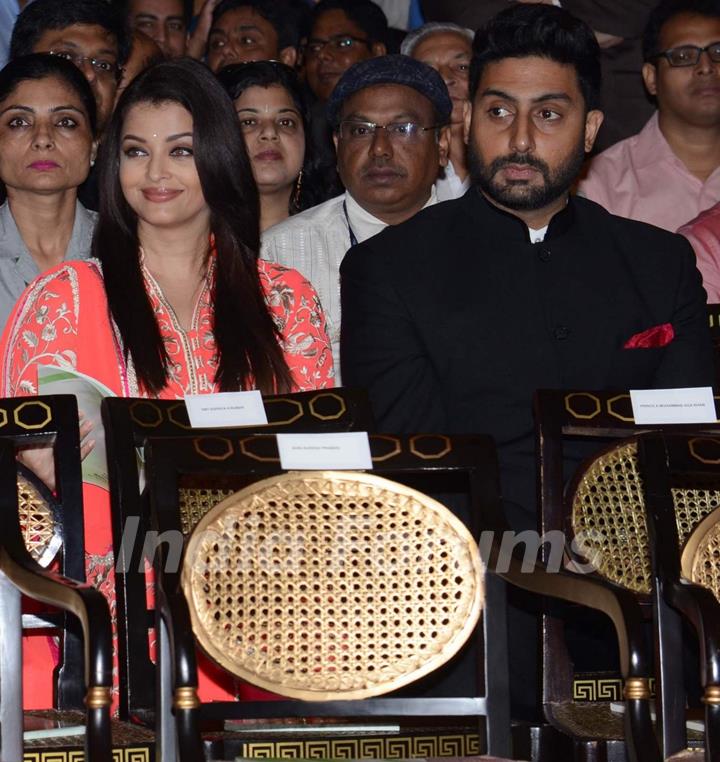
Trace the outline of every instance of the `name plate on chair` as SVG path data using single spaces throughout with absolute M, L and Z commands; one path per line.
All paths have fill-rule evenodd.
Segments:
M 698 387 L 696 388 L 685 388 L 638 390 L 630 390 L 631 403 L 636 424 L 675 424 L 708 423 L 717 421 L 712 387 Z
M 373 469 L 368 436 L 366 432 L 343 432 L 338 433 L 304 434 L 276 434 L 277 444 L 282 468 L 290 470 L 356 469 Z
M 264 425 L 268 423 L 261 393 L 257 390 L 237 392 L 229 392 L 199 395 L 186 395 L 185 402 L 189 418 L 192 428 L 208 428 L 241 426 Z

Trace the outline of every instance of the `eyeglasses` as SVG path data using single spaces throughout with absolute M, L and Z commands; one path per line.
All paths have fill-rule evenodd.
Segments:
M 349 35 L 337 35 L 328 39 L 312 38 L 307 42 L 305 48 L 306 54 L 316 56 L 320 54 L 326 46 L 330 46 L 333 51 L 338 52 L 346 51 L 351 49 L 358 43 L 370 46 L 370 41 L 366 38 L 360 38 Z
M 433 125 L 425 127 L 413 122 L 397 122 L 381 125 L 370 122 L 366 122 L 351 120 L 346 120 L 339 123 L 338 133 L 341 139 L 359 143 L 373 141 L 377 131 L 383 129 L 390 141 L 408 144 L 419 142 L 424 132 L 438 129 L 444 125 Z
M 656 54 L 655 58 L 665 57 L 671 67 L 678 67 L 695 66 L 699 61 L 702 53 L 706 51 L 712 63 L 720 63 L 720 40 L 703 47 L 692 45 L 685 45 L 663 51 Z
M 69 61 L 79 68 L 82 68 L 86 60 L 91 66 L 97 75 L 103 77 L 117 76 L 120 72 L 121 68 L 116 62 L 109 60 L 86 56 L 62 50 L 50 50 L 49 54 Z

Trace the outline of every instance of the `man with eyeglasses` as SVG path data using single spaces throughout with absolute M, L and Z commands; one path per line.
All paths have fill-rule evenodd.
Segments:
M 647 89 L 657 102 L 657 110 L 641 132 L 613 146 L 592 160 L 586 178 L 580 183 L 579 192 L 615 214 L 650 223 L 674 232 L 680 227 L 720 200 L 720 0 L 663 0 L 650 14 L 643 40 L 644 65 L 641 72 Z
M 346 70 L 355 63 L 386 53 L 387 20 L 382 10 L 370 0 L 321 0 L 313 9 L 308 37 L 304 49 L 304 67 L 307 84 L 317 100 L 325 104 L 333 89 Z
M 19 15 L 12 33 L 10 52 L 11 58 L 35 52 L 47 52 L 64 57 L 77 65 L 88 81 L 95 97 L 97 106 L 98 134 L 102 134 L 112 112 L 122 67 L 128 55 L 128 39 L 120 10 L 104 0 L 34 0 Z
M 364 60 L 347 70 L 334 90 L 327 105 L 328 120 L 334 131 L 339 175 L 347 190 L 341 195 L 284 221 L 264 233 L 261 252 L 263 258 L 297 269 L 312 282 L 319 294 L 326 314 L 335 363 L 339 370 L 340 313 L 339 268 L 344 255 L 352 245 L 366 240 L 390 225 L 396 225 L 410 218 L 421 209 L 437 202 L 434 184 L 440 167 L 447 163 L 449 148 L 449 121 L 452 105 L 446 86 L 437 72 L 428 66 L 405 56 L 393 55 Z
M 401 46 L 401 54 L 410 56 L 431 66 L 439 72 L 445 82 L 452 100 L 450 160 L 436 183 L 438 201 L 450 200 L 462 196 L 470 185 L 470 181 L 463 130 L 465 111 L 469 107 L 468 94 L 468 80 L 474 33 L 470 30 L 451 23 L 431 22 L 409 33 L 404 39 Z

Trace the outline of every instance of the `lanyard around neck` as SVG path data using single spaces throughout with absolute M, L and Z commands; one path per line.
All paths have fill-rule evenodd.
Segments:
M 343 201 L 343 210 L 345 217 L 348 229 L 351 245 L 354 246 L 358 244 L 357 238 L 353 230 L 350 222 L 348 213 L 347 208 L 346 201 Z

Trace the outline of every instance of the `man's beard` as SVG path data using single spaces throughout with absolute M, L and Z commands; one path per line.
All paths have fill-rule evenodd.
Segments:
M 581 137 L 572 153 L 553 172 L 546 162 L 530 154 L 512 153 L 495 159 L 489 164 L 483 163 L 472 141 L 468 146 L 468 160 L 471 179 L 491 200 L 508 209 L 519 211 L 533 211 L 547 206 L 569 191 L 580 171 L 585 158 L 584 141 Z M 543 179 L 543 185 L 534 185 L 524 180 L 510 180 L 501 185 L 495 178 L 497 173 L 507 165 L 528 166 L 538 170 Z

